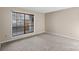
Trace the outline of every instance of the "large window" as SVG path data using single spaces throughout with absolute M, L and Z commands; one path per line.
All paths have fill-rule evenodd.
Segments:
M 34 15 L 30 14 L 21 13 L 17 12 L 12 12 L 12 36 L 17 36 L 23 34 L 31 33 L 34 32 Z

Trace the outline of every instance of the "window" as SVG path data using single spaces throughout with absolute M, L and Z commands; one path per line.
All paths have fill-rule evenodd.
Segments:
M 34 15 L 30 14 L 21 13 L 17 12 L 12 12 L 12 36 L 16 36 L 20 35 L 34 32 Z

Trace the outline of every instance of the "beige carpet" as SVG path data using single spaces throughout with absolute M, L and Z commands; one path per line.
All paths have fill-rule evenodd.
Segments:
M 79 51 L 79 41 L 77 40 L 70 39 L 58 36 L 54 35 L 46 34 L 43 34 L 29 38 L 24 39 L 12 42 L 4 44 L 2 47 L 1 51 Z

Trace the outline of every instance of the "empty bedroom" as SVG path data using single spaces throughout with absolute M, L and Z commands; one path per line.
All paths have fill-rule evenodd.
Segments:
M 79 7 L 0 7 L 0 51 L 79 51 Z

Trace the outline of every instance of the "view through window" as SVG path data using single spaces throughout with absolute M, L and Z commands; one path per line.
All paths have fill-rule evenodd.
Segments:
M 34 32 L 34 15 L 30 14 L 23 13 L 17 12 L 12 12 L 12 36 L 17 36 L 18 35 L 30 33 Z

